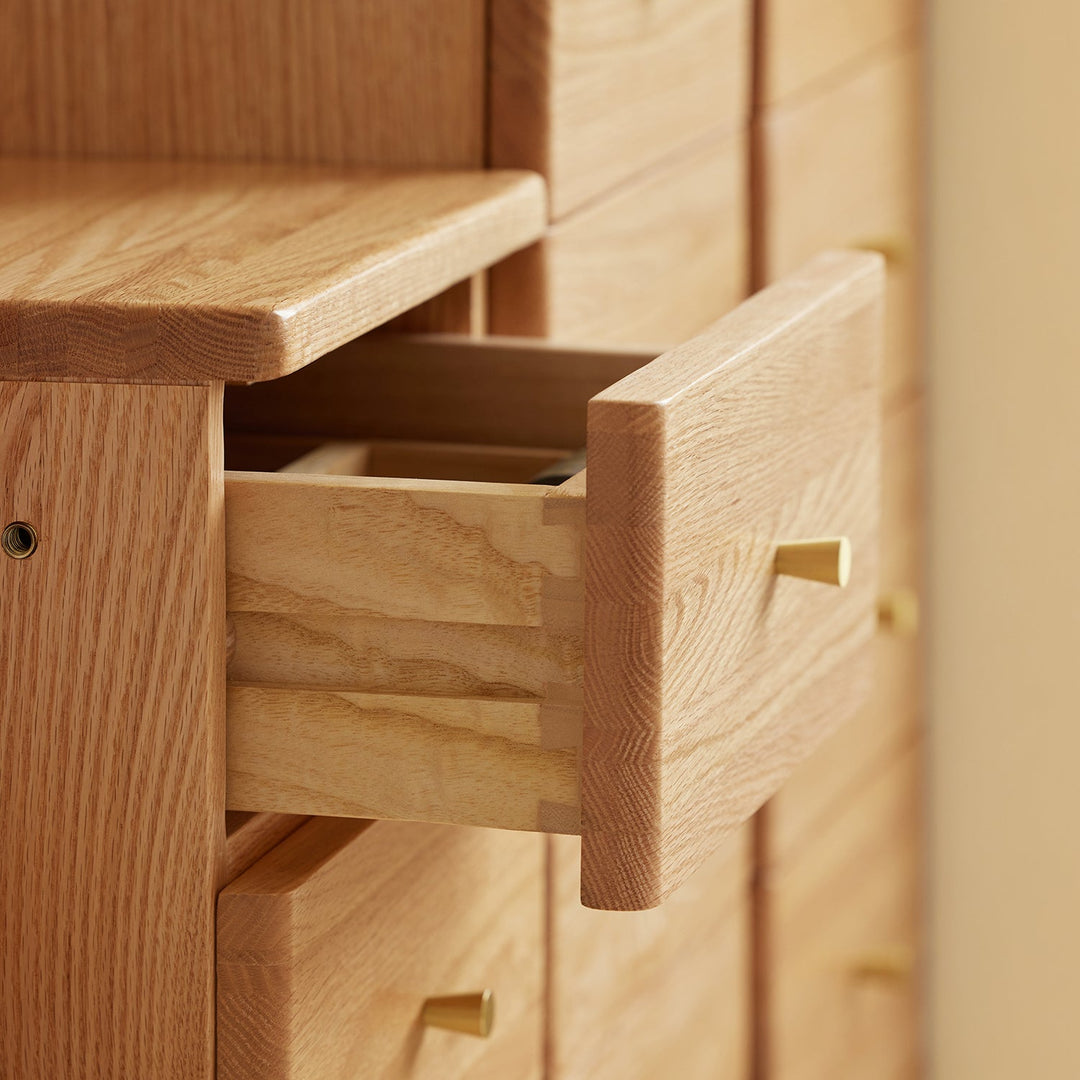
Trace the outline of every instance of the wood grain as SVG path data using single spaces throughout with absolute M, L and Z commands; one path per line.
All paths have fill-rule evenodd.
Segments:
M 863 788 L 849 797 L 837 815 L 822 826 L 804 848 L 785 860 L 776 860 L 767 846 L 760 872 L 763 930 L 767 943 L 768 968 L 765 976 L 763 1074 L 778 1080 L 870 1080 L 921 1075 L 917 1009 L 920 981 L 918 957 L 920 892 L 921 794 L 918 745 L 910 746 L 865 781 Z M 910 958 L 914 965 L 911 971 L 873 972 L 876 957 L 885 953 Z
M 235 624 L 237 648 L 228 673 L 234 682 L 401 695 L 413 694 L 514 700 L 543 698 L 550 683 L 581 684 L 583 651 L 581 627 L 523 627 L 383 618 L 346 613 L 233 611 L 230 616 Z
M 389 439 L 576 449 L 585 444 L 587 399 L 658 356 L 659 349 L 627 348 L 600 349 L 494 337 L 469 341 L 453 335 L 400 336 L 378 333 L 356 340 L 287 378 L 245 387 L 227 387 L 224 419 L 229 433 L 268 431 L 328 439 Z
M 544 524 L 545 487 L 365 477 L 331 477 L 290 474 L 228 473 L 226 482 L 228 611 L 233 612 L 352 614 L 402 619 L 507 626 L 545 626 L 545 609 L 565 602 L 569 609 L 580 600 L 581 557 L 580 530 L 571 523 Z
M 513 830 L 578 832 L 578 744 L 581 726 L 580 699 L 561 708 L 558 702 L 382 695 L 231 684 L 228 691 L 227 805 L 228 809 L 451 823 Z
M 453 286 L 433 298 L 393 319 L 385 325 L 386 330 L 406 334 L 448 333 L 483 336 L 487 326 L 487 277 L 485 271 Z
M 5 78 L 0 85 L 0 153 L 73 157 L 155 158 L 424 166 L 480 167 L 484 162 L 485 4 L 480 0 L 439 0 L 437 18 L 429 0 L 315 0 L 299 5 L 282 0 L 193 0 L 166 12 L 149 0 L 62 0 L 46 5 L 27 0 L 6 4 L 0 51 Z
M 733 835 L 693 879 L 655 910 L 620 914 L 594 912 L 580 907 L 580 841 L 566 837 L 551 838 L 551 995 L 549 1076 L 554 1080 L 651 1080 L 668 1076 L 686 1080 L 747 1077 L 750 1042 L 750 831 L 748 826 Z
M 765 0 L 758 6 L 761 23 L 758 61 L 759 105 L 770 106 L 800 94 L 812 94 L 824 80 L 841 78 L 861 62 L 867 62 L 875 52 L 901 39 L 909 39 L 917 32 L 921 17 L 921 6 L 918 0 Z
M 579 828 L 577 751 L 581 728 L 583 499 L 567 499 L 554 516 L 545 511 L 552 490 L 533 486 L 287 475 L 230 474 L 227 485 L 228 603 L 238 647 L 230 670 L 227 803 L 230 809 L 426 820 L 543 831 L 575 831 Z
M 178 1076 L 211 1080 L 214 1072 L 214 905 L 224 868 L 224 549 L 219 388 L 4 383 L 0 385 L 0 519 L 23 519 L 36 527 L 41 546 L 23 562 L 0 556 L 0 590 L 6 626 L 0 658 L 0 792 L 3 932 L 0 943 L 0 1075 L 17 1080 L 57 1077 Z
M 567 459 L 568 451 L 525 447 L 503 447 L 389 440 L 374 440 L 369 442 L 345 441 L 326 443 L 294 460 L 281 470 L 287 472 L 431 479 L 495 483 L 529 483 L 542 469 Z
M 226 815 L 226 867 L 223 881 L 228 882 L 235 879 L 308 819 L 302 815 L 228 811 Z
M 8 378 L 91 378 L 131 381 L 247 381 L 278 378 L 445 289 L 540 236 L 545 215 L 543 184 L 525 173 L 358 170 L 149 163 L 0 160 L 0 241 L 7 255 L 0 273 L 0 376 Z
M 908 745 L 924 720 L 924 643 L 917 638 L 901 636 L 879 625 L 875 638 L 875 677 L 871 696 L 855 717 L 835 731 L 809 760 L 802 764 L 769 803 L 767 822 L 769 849 L 775 859 L 784 860 L 815 843 L 814 837 L 830 816 L 835 816 L 869 775 L 879 772 Z M 881 548 L 881 584 L 883 592 L 899 585 L 919 591 L 922 579 L 921 523 L 922 517 L 924 404 L 919 399 L 886 416 L 883 432 L 883 456 Z
M 823 249 L 831 247 L 888 248 L 901 257 L 889 259 L 886 304 L 887 319 L 884 388 L 889 400 L 899 400 L 923 384 L 920 356 L 921 317 L 918 299 L 920 276 L 919 234 L 921 157 L 919 132 L 920 62 L 918 49 L 904 44 L 817 93 L 762 112 L 756 123 L 760 181 L 755 210 L 762 283 L 780 278 Z
M 493 0 L 491 7 L 490 83 L 491 163 L 498 167 L 525 167 L 542 173 L 550 185 L 553 217 L 558 219 L 702 137 L 741 128 L 749 108 L 751 3 L 746 0 Z
M 741 133 L 720 139 L 712 139 L 672 156 L 606 196 L 551 226 L 543 241 L 503 261 L 490 272 L 490 329 L 493 334 L 544 336 L 574 343 L 669 346 L 689 338 L 744 298 L 747 287 L 747 142 Z
M 864 254 L 829 253 L 744 304 L 700 338 L 676 349 L 593 399 L 589 406 L 585 645 L 585 724 L 582 754 L 583 902 L 593 907 L 638 908 L 656 905 L 768 797 L 829 731 L 860 704 L 867 691 L 877 584 L 882 259 Z M 845 591 L 774 575 L 773 562 L 778 540 L 831 534 L 849 536 L 856 556 L 852 582 Z
M 323 819 L 304 826 L 221 894 L 218 913 L 219 999 L 219 1080 L 351 1080 L 356 1077 L 405 1078 L 412 1080 L 539 1080 L 542 1073 L 543 888 L 540 838 L 455 828 Z M 475 991 L 492 988 L 496 1001 L 494 1029 L 487 1040 L 421 1027 L 420 1011 L 426 997 Z

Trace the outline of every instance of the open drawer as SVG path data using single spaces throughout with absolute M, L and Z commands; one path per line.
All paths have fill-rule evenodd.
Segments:
M 834 251 L 750 299 L 699 337 L 654 359 L 523 342 L 370 338 L 287 379 L 237 390 L 226 406 L 230 430 L 276 429 L 285 443 L 311 436 L 487 443 L 487 451 L 450 446 L 437 455 L 401 443 L 327 447 L 292 471 L 226 473 L 228 606 L 235 636 L 228 694 L 228 808 L 416 820 L 582 834 L 582 900 L 589 907 L 635 909 L 656 905 L 767 799 L 826 734 L 855 710 L 868 689 L 875 612 L 880 446 L 879 391 L 883 276 L 880 256 Z M 520 477 L 585 441 L 588 469 L 557 486 L 407 476 L 409 456 L 443 463 L 431 475 Z M 326 469 L 377 467 L 380 456 L 404 476 L 317 476 Z

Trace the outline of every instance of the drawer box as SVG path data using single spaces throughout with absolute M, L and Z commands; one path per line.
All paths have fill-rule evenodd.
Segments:
M 583 834 L 582 898 L 592 907 L 637 908 L 656 905 L 761 804 L 831 728 L 856 708 L 866 693 L 876 591 L 881 259 L 864 253 L 830 253 L 746 303 L 703 335 L 637 370 L 588 400 L 588 469 L 559 487 L 396 478 L 231 474 L 226 482 L 228 605 L 237 627 L 237 655 L 228 704 L 228 801 L 229 809 L 416 819 Z M 397 412 L 396 435 L 417 435 L 403 419 L 412 401 L 420 418 L 438 410 L 466 428 L 484 430 L 492 402 L 483 389 L 469 404 L 470 380 L 453 358 L 462 354 L 421 342 L 397 351 L 396 365 L 412 392 L 407 400 L 391 378 L 386 398 L 362 366 L 354 372 L 372 415 Z M 524 390 L 537 436 L 550 400 L 559 435 L 586 404 L 568 405 L 559 370 L 576 369 L 580 354 L 533 347 L 503 369 L 507 399 Z M 848 536 L 858 556 L 850 586 L 842 591 L 777 573 L 780 543 L 838 534 Z M 303 402 L 286 381 L 253 389 L 254 410 L 276 392 Z M 338 656 L 330 677 L 319 679 L 307 645 Z M 260 673 L 244 639 L 262 633 L 265 665 Z M 612 354 L 593 358 L 589 375 L 627 362 Z M 443 392 L 457 378 L 456 398 Z
M 739 129 L 747 117 L 750 86 L 751 0 L 493 0 L 491 7 L 490 78 L 490 162 L 538 171 L 548 180 L 553 218 L 559 219 L 677 151 L 708 136 Z
M 760 920 L 765 968 L 760 975 L 764 1074 L 775 1080 L 873 1080 L 920 1075 L 917 1038 L 920 812 L 919 743 L 910 742 L 852 793 L 843 809 L 821 825 L 799 851 L 777 858 L 766 844 L 760 876 Z
M 355 1077 L 468 1080 L 539 1079 L 542 1073 L 544 924 L 541 837 L 408 823 L 320 819 L 304 825 L 220 893 L 218 908 L 218 1077 L 222 1080 L 351 1080 Z M 489 1039 L 423 1025 L 421 1015 L 426 998 L 492 990 L 496 1008 Z
M 551 837 L 552 900 L 550 950 L 550 1080 L 652 1080 L 668 1076 L 686 1080 L 739 1080 L 748 1076 L 751 1045 L 751 913 L 750 909 L 751 827 L 739 829 L 662 908 L 614 916 L 584 909 L 577 902 L 580 886 L 580 844 L 572 837 Z
M 842 80 L 779 106 L 763 110 L 755 125 L 759 143 L 762 270 L 767 281 L 781 277 L 823 248 L 858 246 L 882 250 L 888 257 L 886 368 L 884 380 L 887 395 L 897 400 L 923 381 L 919 365 L 918 252 L 920 150 L 918 128 L 920 54 L 916 48 L 905 47 L 889 52 Z

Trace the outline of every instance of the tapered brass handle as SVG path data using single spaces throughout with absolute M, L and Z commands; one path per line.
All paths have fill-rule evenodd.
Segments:
M 886 946 L 871 950 L 858 957 L 852 966 L 852 972 L 856 977 L 864 979 L 891 981 L 906 979 L 913 973 L 915 961 L 913 951 L 909 946 L 897 944 Z
M 851 245 L 854 249 L 876 252 L 884 256 L 889 266 L 901 266 L 907 263 L 911 257 L 911 243 L 903 237 L 898 235 L 880 235 L 867 237 Z
M 777 574 L 801 578 L 843 587 L 847 586 L 850 576 L 852 559 L 850 542 L 845 536 L 784 543 L 777 547 L 775 559 L 775 570 Z
M 878 603 L 878 620 L 880 626 L 902 637 L 913 637 L 918 633 L 919 623 L 919 598 L 915 590 L 908 588 L 899 588 L 881 596 Z
M 422 1008 L 421 1019 L 425 1025 L 469 1034 L 485 1038 L 491 1034 L 494 1018 L 494 994 L 489 988 L 481 992 L 448 996 L 427 998 Z

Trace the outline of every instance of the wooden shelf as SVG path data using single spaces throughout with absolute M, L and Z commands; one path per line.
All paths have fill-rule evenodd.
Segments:
M 538 238 L 545 224 L 545 188 L 539 176 L 521 171 L 390 171 L 362 169 L 6 159 L 0 167 L 0 378 L 66 378 L 164 382 L 259 381 L 280 377 L 399 314 Z

